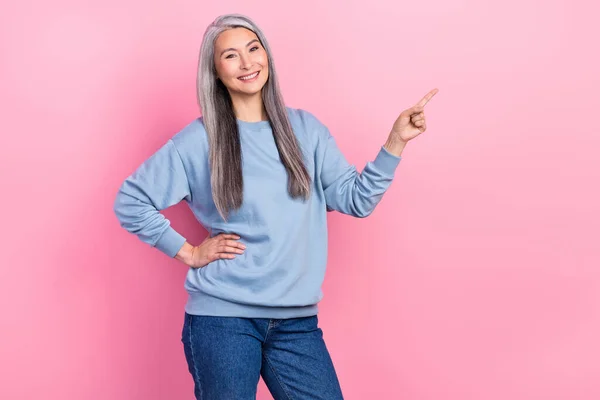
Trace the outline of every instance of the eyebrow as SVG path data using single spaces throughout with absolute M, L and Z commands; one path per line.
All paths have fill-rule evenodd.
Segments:
M 228 49 L 224 49 L 221 53 L 220 56 L 222 56 L 225 52 L 230 51 L 237 51 L 237 49 L 235 48 L 226 48 Z M 254 39 L 247 43 L 246 47 L 250 46 L 251 44 L 255 42 L 259 42 L 259 40 L 258 39 Z

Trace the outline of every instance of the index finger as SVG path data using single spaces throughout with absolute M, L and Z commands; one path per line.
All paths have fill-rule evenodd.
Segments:
M 437 88 L 432 90 L 421 99 L 417 105 L 421 107 L 425 106 L 427 103 L 439 90 Z

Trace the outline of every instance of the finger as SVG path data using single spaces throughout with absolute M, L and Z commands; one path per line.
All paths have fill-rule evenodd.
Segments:
M 418 105 L 409 109 L 412 117 L 412 115 L 424 114 L 424 110 L 423 106 L 418 106 Z
M 226 240 L 224 243 L 225 245 L 242 249 L 245 249 L 246 247 L 243 243 L 232 240 Z
M 225 253 L 215 253 L 215 259 L 232 259 L 236 257 L 236 255 L 235 254 Z
M 222 245 L 224 246 L 219 246 L 218 251 L 220 253 L 230 253 L 243 254 L 244 250 L 236 247 L 230 246 L 226 246 Z
M 221 253 L 215 252 L 208 256 L 209 260 L 209 262 L 212 262 L 221 258 L 223 258 Z M 223 254 L 225 254 L 224 252 Z
M 401 113 L 401 117 L 407 118 L 412 117 L 412 116 L 423 112 L 423 107 L 419 106 L 415 106 L 405 110 Z
M 236 254 L 229 253 L 225 252 L 214 252 L 210 257 L 211 262 L 216 260 L 219 259 L 224 259 L 222 258 L 228 259 L 235 258 L 236 256 Z
M 424 120 L 425 118 L 425 117 L 423 113 L 418 113 L 420 114 L 416 114 L 410 117 L 413 122 L 420 120 Z
M 424 107 L 439 90 L 437 88 L 432 90 L 423 97 L 417 104 L 417 106 Z
M 413 122 L 414 125 L 418 127 L 424 126 L 425 124 L 426 123 L 422 120 L 417 121 Z

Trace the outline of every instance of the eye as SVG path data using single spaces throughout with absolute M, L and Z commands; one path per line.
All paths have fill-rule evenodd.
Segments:
M 226 59 L 228 59 L 232 57 L 232 56 L 236 56 L 234 54 L 230 54 L 226 56 Z
M 259 49 L 259 47 L 257 46 L 255 46 L 251 48 L 251 52 L 253 49 Z

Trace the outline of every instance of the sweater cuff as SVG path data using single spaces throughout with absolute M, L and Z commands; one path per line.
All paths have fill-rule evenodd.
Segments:
M 176 231 L 170 226 L 169 226 L 166 231 L 162 234 L 158 240 L 155 245 L 156 248 L 171 257 L 174 257 L 185 243 L 186 239 L 180 234 Z
M 402 157 L 401 156 L 397 156 L 391 153 L 382 145 L 381 148 L 374 161 L 373 162 L 376 168 L 390 175 L 393 175 Z

